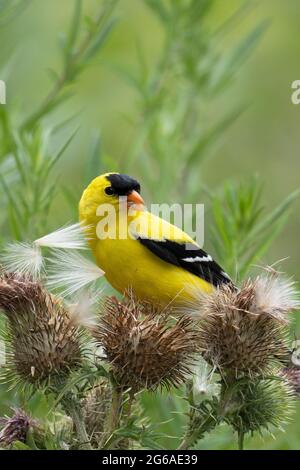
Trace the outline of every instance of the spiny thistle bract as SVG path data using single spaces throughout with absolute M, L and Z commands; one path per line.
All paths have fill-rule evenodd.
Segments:
M 54 297 L 38 282 L 27 276 L 5 272 L 0 278 L 0 306 L 8 320 L 8 343 L 6 371 L 10 379 L 17 381 L 24 380 L 28 382 L 37 384 L 54 376 L 61 377 L 73 367 L 79 365 L 81 358 L 80 335 L 80 329 L 74 322 L 70 311 L 66 309 L 62 302 Z
M 0 427 L 2 427 L 0 434 L 0 446 L 9 446 L 18 441 L 24 443 L 26 442 L 27 436 L 30 428 L 38 428 L 37 421 L 31 418 L 22 410 L 17 409 L 12 417 L 6 417 L 0 419 Z
M 228 286 L 224 286 L 216 290 L 210 295 L 200 294 L 195 304 L 189 311 L 201 319 L 200 332 L 200 345 L 204 359 L 223 372 L 227 370 L 234 371 L 235 375 L 244 374 L 253 376 L 271 372 L 275 366 L 280 366 L 281 362 L 288 358 L 288 349 L 286 343 L 287 330 L 286 326 L 288 313 L 299 305 L 292 283 L 274 276 L 258 277 L 243 284 L 240 290 L 233 290 Z
M 270 431 L 274 428 L 281 428 L 289 419 L 293 410 L 294 400 L 293 391 L 288 382 L 282 379 L 275 380 L 273 379 L 255 379 L 253 380 L 247 380 L 243 382 L 238 386 L 230 401 L 227 404 L 227 412 L 225 420 L 239 433 L 243 434 L 250 433 L 257 431 L 261 433 L 265 430 Z
M 105 305 L 103 314 L 97 327 L 93 328 L 92 332 L 98 344 L 104 348 L 107 359 L 110 363 L 115 377 L 119 385 L 125 387 L 130 387 L 135 391 L 143 388 L 154 389 L 161 385 L 169 387 L 173 385 L 178 386 L 183 383 L 191 372 L 190 368 L 197 350 L 197 331 L 194 326 L 193 320 L 187 317 L 182 317 L 175 319 L 170 318 L 170 311 L 161 314 L 153 309 L 150 305 L 140 303 L 131 297 L 120 302 L 114 298 L 108 299 Z

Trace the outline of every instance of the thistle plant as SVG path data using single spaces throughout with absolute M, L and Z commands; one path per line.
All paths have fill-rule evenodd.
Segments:
M 265 429 L 282 426 L 290 416 L 293 405 L 293 392 L 292 383 L 281 371 L 283 364 L 287 364 L 290 357 L 287 326 L 289 313 L 299 307 L 299 301 L 292 281 L 283 279 L 273 271 L 272 272 L 247 281 L 238 289 L 233 290 L 225 286 L 216 291 L 211 295 L 200 295 L 194 305 L 189 307 L 189 313 L 200 318 L 199 339 L 202 355 L 218 375 L 221 388 L 218 398 L 214 397 L 205 401 L 199 405 L 194 402 L 193 396 L 190 397 L 190 420 L 187 431 L 180 448 L 188 448 L 193 445 L 214 427 L 224 421 L 230 424 L 238 434 L 239 448 L 243 448 L 244 435 L 256 431 L 261 432 Z
M 50 427 L 47 427 L 48 419 L 36 419 L 32 417 L 32 413 L 19 408 L 15 408 L 10 410 L 9 414 L 0 419 L 0 445 L 1 449 L 25 450 L 35 449 L 34 450 L 40 449 L 55 450 L 62 448 L 68 450 L 71 433 L 70 420 L 66 419 L 61 413 L 56 412 L 54 421 Z
M 128 391 L 129 408 L 127 412 L 126 421 L 130 418 L 132 403 L 137 393 L 142 390 L 155 390 L 159 387 L 170 389 L 184 384 L 191 372 L 191 368 L 197 352 L 197 330 L 191 318 L 183 317 L 170 319 L 171 310 L 161 313 L 149 304 L 142 304 L 131 295 L 121 301 L 114 298 L 107 299 L 98 325 L 91 330 L 96 342 L 103 350 L 110 369 L 113 391 L 111 408 L 106 433 L 103 437 L 101 444 L 105 446 L 109 443 L 111 438 L 114 443 L 114 433 L 121 424 L 122 412 L 126 395 Z
M 15 410 L 15 411 L 12 417 L 0 418 L 0 425 L 1 429 L 0 434 L 0 444 L 8 447 L 17 442 L 25 443 L 27 439 L 30 430 L 37 432 L 38 430 L 38 423 L 27 415 L 23 410 Z
M 3 372 L 3 380 L 14 385 L 21 384 L 23 389 L 28 385 L 35 389 L 46 388 L 50 392 L 57 394 L 64 385 L 71 371 L 78 368 L 83 359 L 82 348 L 80 341 L 80 329 L 74 320 L 71 312 L 63 304 L 61 300 L 55 298 L 38 282 L 33 280 L 29 277 L 5 273 L 1 276 L 0 287 L 0 305 L 7 318 L 7 324 L 4 334 L 6 349 L 6 362 Z M 73 416 L 80 440 L 84 445 L 88 443 L 77 417 L 76 405 L 70 398 L 66 398 L 63 404 Z
M 14 370 L 16 377 L 32 383 L 39 383 L 46 379 L 58 377 L 62 379 L 64 374 L 80 363 L 81 358 L 80 343 L 80 333 L 69 312 L 64 308 L 63 304 L 54 298 L 38 283 L 27 277 L 5 273 L 1 278 L 0 285 L 0 305 L 8 320 L 8 333 L 10 341 L 10 352 L 7 358 L 11 363 L 8 367 L 8 371 Z
M 269 277 L 258 277 L 252 281 L 248 281 L 238 290 L 234 291 L 226 286 L 209 296 L 202 296 L 199 300 L 199 314 L 202 318 L 200 330 L 200 342 L 204 357 L 209 362 L 222 371 L 231 370 L 238 377 L 240 373 L 251 375 L 266 373 L 272 371 L 275 365 L 279 366 L 288 356 L 288 348 L 286 340 L 287 332 L 287 314 L 298 306 L 298 300 L 294 298 L 293 283 L 275 278 Z
M 243 436 L 247 433 L 251 433 L 258 432 L 262 434 L 265 429 L 282 427 L 290 418 L 293 410 L 293 392 L 286 380 L 278 381 L 266 378 L 260 378 L 262 379 L 246 382 L 238 388 L 231 401 L 227 403 L 228 410 L 226 420 L 239 435 L 240 443 L 242 447 Z
M 169 309 L 161 311 L 150 304 L 140 302 L 129 292 L 124 299 L 108 298 L 103 301 L 94 322 L 87 321 L 80 315 L 75 315 L 76 305 L 68 305 L 45 289 L 41 282 L 19 274 L 3 273 L 0 285 L 0 306 L 7 319 L 6 340 L 7 344 L 6 377 L 56 396 L 56 406 L 62 406 L 66 413 L 72 417 L 76 432 L 71 446 L 85 449 L 100 448 L 131 448 L 134 442 L 141 443 L 145 437 L 145 425 L 139 425 L 135 406 L 141 393 L 160 393 L 164 387 L 170 392 L 185 385 L 190 409 L 186 432 L 179 449 L 190 448 L 222 422 L 229 424 L 238 435 L 240 449 L 246 434 L 282 426 L 290 416 L 297 391 L 295 377 L 286 366 L 289 356 L 286 326 L 288 322 L 287 314 L 299 306 L 293 283 L 280 278 L 274 272 L 245 282 L 240 289 L 220 288 L 210 295 L 202 295 L 180 312 Z M 201 373 L 217 376 L 218 387 L 204 392 L 200 399 L 194 391 L 196 384 L 192 379 L 198 366 L 203 364 L 203 358 L 208 366 Z M 153 438 L 153 431 L 148 423 L 148 441 Z M 83 337 L 79 321 L 85 326 L 86 332 Z
M 121 302 L 114 298 L 107 301 L 99 326 L 94 328 L 92 333 L 98 344 L 102 346 L 108 361 L 111 365 L 113 374 L 116 382 L 120 387 L 131 388 L 134 393 L 142 388 L 155 389 L 159 386 L 176 387 L 185 382 L 185 378 L 191 372 L 190 367 L 197 348 L 197 329 L 193 326 L 193 322 L 190 318 L 182 317 L 171 322 L 167 320 L 171 314 L 170 310 L 160 314 L 151 306 L 141 304 L 131 296 L 129 300 L 125 299 Z
M 93 445 L 95 446 L 99 445 L 102 439 L 105 426 L 105 423 L 112 397 L 112 392 L 110 382 L 106 378 L 102 378 L 99 382 L 94 385 L 87 393 L 85 398 L 83 399 L 82 404 L 84 408 L 84 420 L 87 431 Z

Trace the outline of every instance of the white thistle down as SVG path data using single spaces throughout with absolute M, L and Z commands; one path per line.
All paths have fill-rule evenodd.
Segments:
M 67 297 L 72 295 L 89 284 L 94 282 L 105 274 L 96 264 L 95 264 L 83 256 L 76 252 L 68 252 L 64 250 L 56 250 L 50 260 L 50 265 L 49 274 L 47 277 L 47 287 L 54 289 L 59 289 L 62 296 Z
M 204 399 L 210 398 L 219 394 L 220 386 L 215 382 L 213 376 L 214 370 L 201 356 L 197 365 L 194 370 L 193 381 L 193 399 L 196 404 L 200 402 Z
M 263 268 L 268 273 L 259 275 L 252 280 L 248 279 L 241 287 L 242 290 L 251 284 L 254 294 L 253 301 L 249 309 L 252 313 L 259 314 L 263 313 L 274 317 L 281 321 L 288 322 L 288 314 L 296 310 L 300 309 L 300 293 L 296 286 L 296 282 L 286 277 L 282 274 L 268 268 Z M 186 314 L 199 317 L 206 316 L 202 305 L 210 304 L 211 294 L 201 291 L 193 285 L 186 287 L 191 295 L 191 299 L 185 301 L 184 310 Z M 222 293 L 222 288 L 212 293 L 217 299 L 218 292 Z M 240 290 L 236 290 L 236 296 L 239 295 Z
M 38 278 L 40 274 L 44 267 L 44 262 L 41 251 L 40 247 L 34 244 L 17 242 L 8 244 L 3 251 L 0 257 L 0 261 L 3 266 L 6 270 L 10 272 L 14 272 L 22 274 L 29 274 L 34 278 Z
M 55 248 L 64 249 L 87 249 L 83 226 L 79 223 L 75 224 L 63 227 L 44 236 L 38 239 L 33 242 L 37 245 L 41 247 Z
M 300 308 L 299 292 L 297 290 L 295 286 L 295 282 L 290 279 L 284 278 L 275 272 L 271 274 L 263 276 L 258 276 L 255 281 L 256 288 L 255 289 L 255 308 L 259 311 L 263 311 L 268 313 L 279 319 L 285 320 L 285 315 L 292 311 Z
M 87 249 L 83 226 L 79 223 L 77 223 L 72 225 L 61 228 L 38 239 L 31 243 L 23 243 L 18 242 L 8 244 L 4 250 L 0 257 L 0 261 L 5 269 L 10 272 L 16 272 L 22 274 L 26 274 L 30 275 L 34 278 L 38 278 L 43 270 L 45 263 L 42 252 L 42 247 L 69 249 Z
M 76 297 L 75 302 L 69 305 L 69 310 L 71 313 L 72 319 L 75 324 L 79 326 L 85 326 L 86 328 L 90 328 L 94 327 L 97 323 L 97 309 L 100 303 L 101 296 L 103 291 L 102 290 L 82 289 Z

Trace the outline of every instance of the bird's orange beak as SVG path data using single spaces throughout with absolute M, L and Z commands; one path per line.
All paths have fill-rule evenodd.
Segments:
M 131 205 L 140 206 L 144 206 L 145 204 L 143 199 L 139 193 L 136 191 L 134 190 L 130 192 L 127 197 L 127 202 L 128 206 L 133 206 Z

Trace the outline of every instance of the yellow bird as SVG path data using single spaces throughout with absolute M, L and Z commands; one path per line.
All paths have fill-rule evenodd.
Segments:
M 210 292 L 216 287 L 223 284 L 232 284 L 230 278 L 214 260 L 203 250 L 199 247 L 191 237 L 177 227 L 147 211 L 140 193 L 140 184 L 130 176 L 117 173 L 106 173 L 95 178 L 84 191 L 79 204 L 79 216 L 82 223 L 87 226 L 86 231 L 90 245 L 99 267 L 103 270 L 108 281 L 120 294 L 130 289 L 140 300 L 149 301 L 162 307 L 170 304 L 181 305 L 194 296 L 194 289 L 206 292 Z

